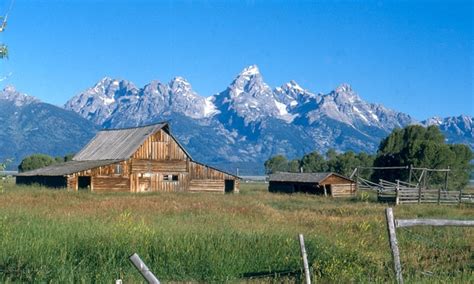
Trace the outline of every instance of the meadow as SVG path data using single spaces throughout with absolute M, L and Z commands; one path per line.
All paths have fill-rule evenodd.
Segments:
M 297 233 L 304 233 L 313 280 L 326 283 L 369 282 L 384 283 L 393 281 L 392 263 L 387 237 L 384 210 L 387 205 L 376 202 L 370 193 L 361 193 L 353 199 L 336 199 L 300 194 L 291 195 L 267 193 L 265 184 L 241 184 L 241 194 L 189 193 L 106 194 L 45 189 L 37 187 L 19 187 L 7 182 L 0 194 L 0 282 L 109 283 L 122 278 L 124 283 L 144 282 L 127 258 L 136 251 L 162 282 L 201 282 L 300 283 L 302 279 L 300 254 Z M 440 228 L 421 227 L 397 229 L 405 282 L 435 282 L 465 283 L 474 281 L 474 228 Z M 437 218 L 474 219 L 473 206 L 402 205 L 394 208 L 396 218 Z

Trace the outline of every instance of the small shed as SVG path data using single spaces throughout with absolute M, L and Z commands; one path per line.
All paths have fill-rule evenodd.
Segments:
M 355 181 L 349 178 L 339 174 L 331 172 L 305 173 L 278 172 L 269 176 L 269 192 L 282 192 L 289 193 L 300 192 L 325 195 L 325 196 L 329 195 L 333 197 L 349 197 L 355 195 L 357 187 Z

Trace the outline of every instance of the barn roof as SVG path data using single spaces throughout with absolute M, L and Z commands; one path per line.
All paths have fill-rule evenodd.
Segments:
M 94 161 L 69 161 L 64 163 L 60 163 L 54 164 L 49 166 L 26 172 L 17 174 L 17 176 L 62 176 L 78 172 L 116 163 L 122 160 L 96 160 Z
M 77 161 L 98 160 L 122 160 L 130 158 L 147 138 L 150 135 L 164 127 L 166 123 L 157 124 L 141 127 L 118 129 L 103 130 L 97 133 L 95 137 L 78 153 L 74 156 L 73 160 Z
M 269 181 L 290 182 L 299 182 L 316 183 L 320 183 L 330 176 L 334 175 L 347 180 L 354 182 L 350 178 L 331 172 L 327 172 L 305 173 L 298 173 L 282 172 L 278 172 L 269 176 Z
M 129 159 L 138 149 L 150 135 L 163 128 L 176 142 L 187 155 L 190 156 L 169 131 L 169 127 L 167 123 L 160 123 L 146 126 L 130 128 L 116 129 L 103 130 L 97 133 L 95 137 L 78 153 L 74 156 L 73 160 L 77 161 L 106 160 L 122 160 Z

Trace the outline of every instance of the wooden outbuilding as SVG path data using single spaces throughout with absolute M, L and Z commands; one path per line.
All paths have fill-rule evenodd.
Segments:
M 239 192 L 239 177 L 193 160 L 190 155 L 172 134 L 167 123 L 161 123 L 141 127 L 105 130 L 98 132 L 94 138 L 78 153 L 74 156 L 72 161 L 18 174 L 16 178 L 16 184 L 38 184 L 50 187 L 60 188 L 64 187 L 75 190 L 88 189 L 95 192 L 111 192 L 196 191 Z
M 289 193 L 300 192 L 325 195 L 329 195 L 333 197 L 349 197 L 355 195 L 357 187 L 356 182 L 345 176 L 330 172 L 318 173 L 300 173 L 278 172 L 269 176 L 269 192 L 282 192 Z

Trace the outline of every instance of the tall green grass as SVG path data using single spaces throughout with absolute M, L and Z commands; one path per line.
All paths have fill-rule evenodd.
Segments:
M 297 233 L 304 233 L 313 279 L 325 282 L 390 282 L 393 276 L 383 210 L 385 205 L 372 202 L 370 198 L 362 197 L 349 200 L 300 195 L 269 194 L 262 185 L 244 185 L 239 195 L 175 193 L 135 194 L 98 194 L 48 190 L 7 185 L 4 193 L 0 194 L 0 282 L 58 282 L 73 283 L 109 282 L 121 278 L 126 283 L 143 281 L 127 258 L 136 251 L 161 281 L 237 282 L 253 280 L 257 282 L 301 282 L 301 265 Z M 398 231 L 405 279 L 416 282 L 473 282 L 473 245 L 474 233 L 472 228 L 411 228 Z M 397 217 L 436 217 L 472 219 L 474 211 L 472 207 L 413 205 L 394 208 Z

